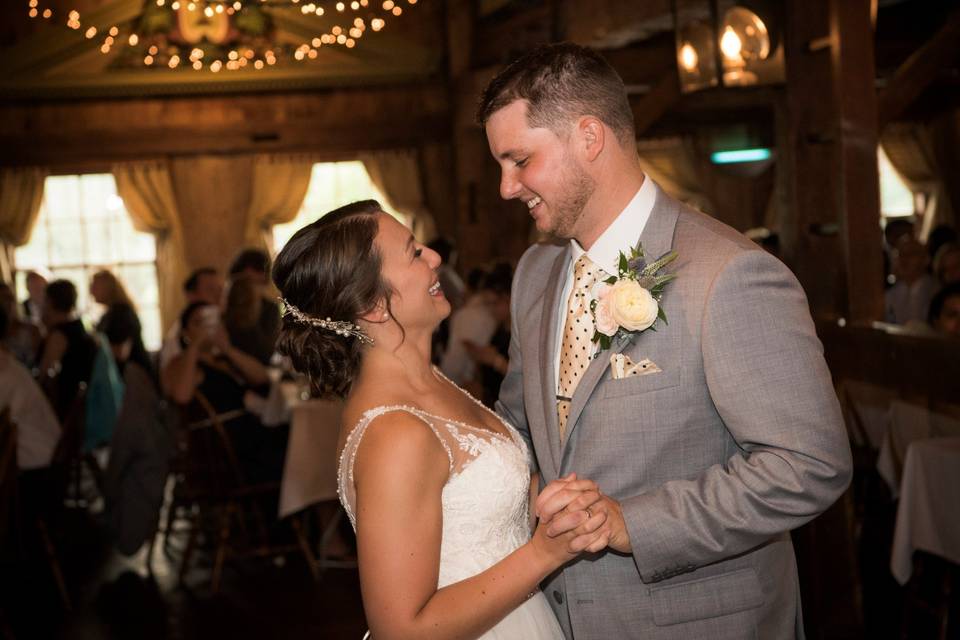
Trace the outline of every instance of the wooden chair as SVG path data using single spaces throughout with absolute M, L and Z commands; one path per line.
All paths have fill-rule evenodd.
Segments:
M 313 578 L 319 579 L 318 565 L 298 519 L 288 519 L 295 539 L 294 544 L 279 544 L 271 542 L 261 503 L 265 498 L 278 495 L 279 482 L 252 484 L 246 481 L 232 442 L 225 426 L 236 414 L 218 414 L 203 394 L 196 392 L 194 403 L 206 417 L 186 423 L 181 427 L 178 448 L 181 459 L 178 464 L 180 502 L 192 502 L 188 540 L 181 560 L 179 579 L 183 582 L 200 535 L 208 523 L 207 531 L 213 538 L 214 558 L 211 581 L 212 592 L 218 592 L 225 563 L 229 558 L 250 557 L 267 557 L 294 551 L 302 553 Z
M 60 476 L 59 490 L 65 503 L 71 506 L 82 507 L 88 505 L 83 493 L 83 478 L 84 466 L 90 472 L 98 491 L 102 492 L 102 471 L 92 454 L 83 452 L 86 411 L 86 385 L 82 382 L 76 395 L 71 402 L 61 422 L 61 436 L 53 455 L 52 466 L 57 469 Z

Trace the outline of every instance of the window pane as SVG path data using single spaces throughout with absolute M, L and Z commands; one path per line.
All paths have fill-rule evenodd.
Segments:
M 50 251 L 51 268 L 70 265 L 84 264 L 84 246 L 83 227 L 80 218 L 64 218 L 56 221 L 50 231 L 51 244 Z
M 136 231 L 118 194 L 113 176 L 108 174 L 48 177 L 45 183 L 43 202 L 38 220 L 28 244 L 15 250 L 18 291 L 21 298 L 26 297 L 22 271 L 33 268 L 48 269 L 53 278 L 66 278 L 73 282 L 78 291 L 78 307 L 88 327 L 92 327 L 103 312 L 103 308 L 92 300 L 89 294 L 89 283 L 94 272 L 107 268 L 118 277 L 133 300 L 143 327 L 143 339 L 148 349 L 159 349 L 161 339 L 155 259 L 156 253 L 155 241 L 152 235 Z
M 45 182 L 44 191 L 44 207 L 50 219 L 71 218 L 78 218 L 80 214 L 79 189 L 79 176 L 60 176 L 48 178 Z
M 915 212 L 915 202 L 914 195 L 901 178 L 887 156 L 882 147 L 878 147 L 878 158 L 879 166 L 881 210 L 883 217 L 897 217 L 912 216 Z
M 361 200 L 374 199 L 380 202 L 382 206 L 387 207 L 384 197 L 372 183 L 361 161 L 318 163 L 313 166 L 308 190 L 297 217 L 289 223 L 273 226 L 273 246 L 275 251 L 279 251 L 292 235 L 301 228 L 313 222 L 327 212 L 349 203 Z M 387 208 L 386 212 L 392 215 L 404 224 L 409 224 L 405 217 Z

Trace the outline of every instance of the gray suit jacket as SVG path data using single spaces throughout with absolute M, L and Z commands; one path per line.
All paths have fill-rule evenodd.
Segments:
M 793 638 L 803 636 L 796 565 L 789 531 L 818 515 L 842 494 L 850 480 L 851 454 L 835 394 L 801 287 L 787 267 L 732 229 L 672 199 L 658 188 L 654 209 L 640 238 L 650 260 L 674 248 L 680 257 L 668 268 L 679 276 L 666 289 L 662 302 L 669 324 L 617 342 L 589 365 L 572 399 L 566 439 L 560 442 L 555 403 L 556 325 L 563 279 L 570 261 L 569 246 L 536 245 L 527 251 L 517 267 L 512 300 L 513 328 L 509 369 L 500 392 L 498 411 L 531 442 L 543 483 L 574 471 L 597 482 L 603 491 L 621 502 L 633 550 L 632 556 L 609 551 L 576 560 L 542 585 L 569 639 Z M 611 378 L 610 354 L 624 352 L 634 363 L 649 357 L 662 372 L 617 380 Z M 624 238 L 624 250 L 637 239 Z

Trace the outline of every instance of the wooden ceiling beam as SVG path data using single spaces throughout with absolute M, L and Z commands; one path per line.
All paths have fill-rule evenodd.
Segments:
M 960 11 L 954 11 L 946 22 L 935 35 L 916 51 L 899 67 L 878 97 L 878 117 L 880 129 L 903 114 L 928 86 L 934 82 L 945 67 L 955 63 L 960 52 Z
M 411 146 L 448 137 L 452 113 L 445 85 L 433 84 L 420 86 L 252 96 L 87 101 L 72 103 L 21 104 L 0 106 L 0 163 L 10 165 L 43 164 L 50 166 L 84 160 L 108 161 L 199 153 L 312 152 L 349 152 L 359 150 Z
M 635 130 L 638 137 L 659 120 L 675 105 L 680 98 L 680 91 L 679 80 L 675 72 L 670 72 L 663 75 L 648 93 L 641 98 L 631 101 L 631 106 L 634 114 Z

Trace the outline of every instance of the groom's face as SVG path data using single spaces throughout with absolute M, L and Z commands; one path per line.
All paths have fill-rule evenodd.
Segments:
M 501 167 L 500 194 L 505 199 L 517 199 L 526 204 L 538 230 L 564 238 L 576 237 L 583 217 L 583 210 L 594 190 L 594 182 L 579 163 L 571 143 L 572 136 L 560 137 L 552 130 L 542 127 L 530 128 L 527 118 L 527 102 L 518 100 L 495 112 L 487 121 L 486 131 L 491 152 Z

